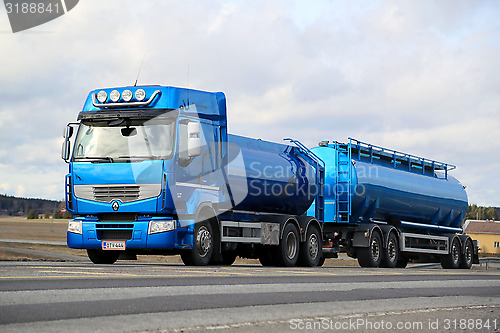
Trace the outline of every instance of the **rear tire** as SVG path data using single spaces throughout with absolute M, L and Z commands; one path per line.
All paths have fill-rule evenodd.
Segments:
M 288 223 L 284 228 L 282 238 L 279 245 L 273 249 L 272 253 L 274 262 L 277 266 L 288 267 L 292 267 L 296 265 L 299 255 L 299 233 L 296 226 L 292 223 Z
M 205 266 L 209 264 L 212 257 L 213 250 L 214 246 L 214 237 L 213 233 L 212 228 L 208 220 L 204 220 L 206 221 L 201 222 L 196 225 L 194 234 L 193 247 L 191 250 L 181 253 L 181 258 L 184 264 L 190 266 Z
M 300 244 L 299 258 L 298 259 L 297 266 L 310 267 L 314 267 L 318 265 L 320 260 L 322 256 L 322 242 L 321 235 L 317 227 L 311 225 L 308 229 L 306 236 L 306 241 Z
M 459 266 L 459 268 L 465 269 L 469 269 L 472 267 L 474 251 L 474 246 L 472 240 L 468 237 L 463 248 L 463 252 L 461 254 L 461 258 Z
M 95 264 L 112 264 L 116 262 L 117 261 L 121 251 L 116 251 L 110 250 L 106 251 L 98 249 L 87 249 L 87 253 L 90 260 Z
M 460 243 L 457 237 L 454 237 L 450 248 L 450 252 L 446 255 L 441 256 L 441 264 L 444 269 L 458 269 L 461 263 L 461 250 Z
M 379 232 L 373 231 L 369 243 L 369 247 L 357 248 L 357 252 L 358 262 L 361 267 L 379 267 L 382 259 L 382 242 L 381 237 Z
M 398 263 L 400 254 L 398 241 L 397 238 L 394 233 L 390 233 L 389 238 L 388 236 L 387 246 L 384 250 L 384 255 L 380 265 L 380 267 L 391 268 L 392 268 L 396 267 L 397 263 Z

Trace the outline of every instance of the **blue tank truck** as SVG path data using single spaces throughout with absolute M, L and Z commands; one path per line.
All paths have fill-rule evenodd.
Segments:
M 409 261 L 441 262 L 443 268 L 469 268 L 478 261 L 477 244 L 461 230 L 468 202 L 464 187 L 448 173 L 455 166 L 376 146 L 352 139 L 345 143 L 323 141 L 311 150 L 292 138 L 282 144 L 227 134 L 226 97 L 221 91 L 215 93 L 165 86 L 137 86 L 94 90 L 90 92 L 76 123 L 69 123 L 65 130 L 62 157 L 70 165 L 66 178 L 66 205 L 75 218 L 68 222 L 67 241 L 69 247 L 87 249 L 89 258 L 96 264 L 111 264 L 119 259 L 134 259 L 139 254 L 180 254 L 185 265 L 232 264 L 237 257 L 258 258 L 263 266 L 321 266 L 325 258 L 336 257 L 342 251 L 354 258 L 364 267 L 405 267 Z

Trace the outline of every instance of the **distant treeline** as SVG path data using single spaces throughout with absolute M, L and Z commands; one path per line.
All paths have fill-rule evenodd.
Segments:
M 61 215 L 61 210 L 64 210 L 65 206 L 64 202 L 60 201 L 41 199 L 22 198 L 0 194 L 0 215 L 19 216 L 28 216 L 29 213 L 31 218 L 37 218 L 39 214 L 44 214 L 44 216 L 54 216 Z
M 471 205 L 469 205 L 467 211 L 466 215 L 466 219 L 475 220 L 498 220 L 498 214 L 500 214 L 500 208 L 498 207 L 488 207 L 478 206 L 475 204 Z

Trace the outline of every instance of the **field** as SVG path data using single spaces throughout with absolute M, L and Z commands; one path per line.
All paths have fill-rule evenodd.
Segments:
M 52 220 L 48 219 L 30 220 L 20 217 L 0 217 L 0 260 L 56 260 L 58 256 L 51 256 L 47 254 L 36 254 L 23 252 L 23 249 L 33 250 L 58 254 L 81 256 L 83 260 L 87 258 L 86 251 L 78 249 L 71 249 L 64 245 L 27 244 L 27 243 L 4 241 L 5 240 L 22 240 L 58 242 L 66 242 L 66 236 L 67 220 Z M 168 263 L 182 263 L 180 256 L 138 256 L 138 261 L 143 262 Z M 356 261 L 341 254 L 340 259 L 327 259 L 325 265 L 338 266 L 358 266 Z M 258 260 L 237 258 L 236 264 L 259 264 Z

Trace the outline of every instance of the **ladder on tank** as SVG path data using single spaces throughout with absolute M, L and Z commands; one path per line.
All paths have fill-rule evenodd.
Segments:
M 351 142 L 347 143 L 343 143 L 335 142 L 336 158 L 335 181 L 334 189 L 336 210 L 335 222 L 340 223 L 349 223 L 349 218 L 351 214 L 351 210 L 352 182 L 351 178 L 352 174 L 351 155 Z
M 325 203 L 324 196 L 325 172 L 325 165 L 324 161 L 299 141 L 290 138 L 286 138 L 285 141 L 289 141 L 295 144 L 302 157 L 311 165 L 315 168 L 316 172 L 316 182 L 315 209 L 315 216 L 321 224 L 324 222 L 324 201 Z

